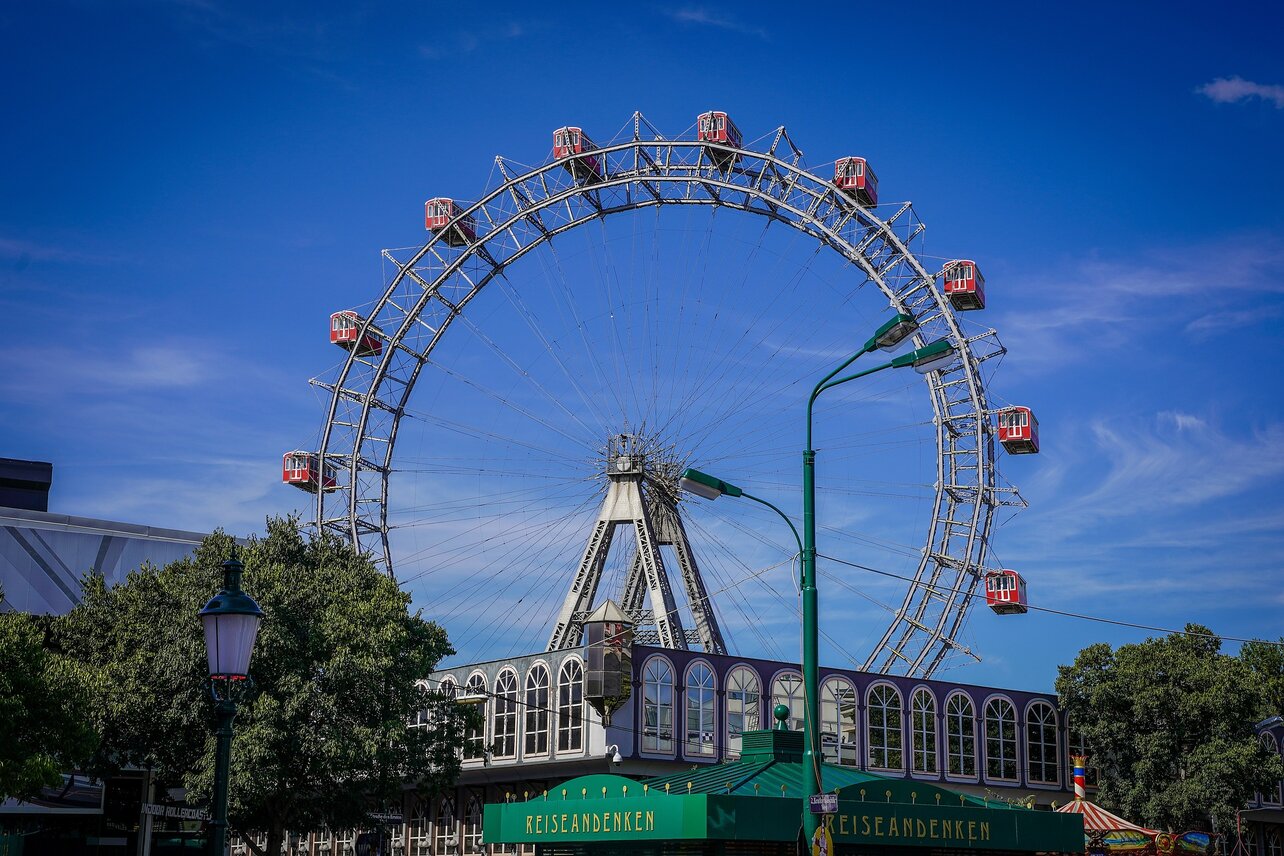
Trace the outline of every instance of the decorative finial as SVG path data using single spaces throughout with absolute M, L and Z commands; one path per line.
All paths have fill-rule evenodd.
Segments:
M 689 793 L 691 793 L 693 785 L 693 781 L 688 781 L 686 784 L 688 792 Z
M 887 802 L 891 803 L 892 792 L 889 788 L 885 793 Z
M 542 794 L 544 801 L 547 801 L 548 793 L 547 789 L 544 789 Z
M 937 793 L 935 796 L 935 800 L 937 805 L 941 804 L 940 803 L 941 798 L 941 794 Z
M 912 791 L 911 794 L 911 800 L 912 804 L 916 804 L 917 795 L 916 791 Z
M 866 790 L 865 788 L 861 788 L 859 792 L 861 799 L 861 801 L 864 801 L 866 796 Z
M 565 801 L 567 794 L 567 788 L 563 788 L 561 791 L 562 796 Z
M 587 788 L 582 788 L 582 798 L 586 799 L 587 795 Z
M 665 782 L 665 791 L 667 795 L 670 791 L 670 783 Z
M 648 794 L 649 790 L 649 785 L 645 784 L 643 784 L 643 790 L 644 796 Z
M 604 799 L 607 795 L 608 790 L 606 786 L 602 786 L 602 795 Z
M 754 783 L 753 784 L 753 788 L 756 796 L 759 792 L 760 788 L 760 783 L 756 782 Z
M 786 722 L 789 717 L 790 711 L 789 707 L 784 704 L 777 704 L 773 710 L 773 716 L 777 721 L 776 730 L 788 730 Z
M 628 792 L 628 786 L 623 784 L 622 789 L 624 796 L 627 796 Z
M 524 791 L 523 794 L 523 799 L 527 801 L 529 800 L 529 796 L 530 792 L 528 791 Z

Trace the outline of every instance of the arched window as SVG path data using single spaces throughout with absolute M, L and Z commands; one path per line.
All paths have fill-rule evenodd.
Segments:
M 1257 825 L 1245 822 L 1242 826 L 1241 837 L 1241 842 L 1244 846 L 1244 850 L 1247 856 L 1260 856 L 1261 852 L 1261 848 L 1258 841 L 1258 836 Z
M 820 708 L 822 757 L 825 762 L 853 766 L 859 766 L 857 743 L 857 699 L 854 687 L 845 678 L 831 677 L 824 682 L 821 689 L 821 704 Z
M 540 755 L 547 754 L 549 746 L 549 671 L 542 663 L 536 663 L 527 675 L 525 690 L 525 734 L 524 755 Z
M 1277 781 L 1273 787 L 1259 795 L 1259 799 L 1265 804 L 1273 806 L 1279 805 L 1281 801 L 1281 784 Z M 1280 750 L 1274 736 L 1268 733 L 1262 733 L 1259 738 L 1261 744 L 1266 751 L 1272 755 L 1278 755 Z
M 468 729 L 465 734 L 464 759 L 480 759 L 484 757 L 486 744 L 486 720 L 485 711 L 488 703 L 484 703 L 482 707 L 481 723 L 478 727 Z M 474 673 L 468 678 L 466 689 L 469 694 L 481 694 L 484 698 L 486 691 L 486 679 L 482 673 Z
M 674 685 L 673 669 L 667 660 L 661 657 L 654 657 L 646 663 L 644 670 L 643 719 L 642 751 L 672 753 L 674 749 L 673 697 Z
M 772 684 L 771 701 L 773 711 L 769 711 L 773 717 L 771 727 L 775 728 L 774 721 L 774 707 L 783 703 L 788 707 L 790 714 L 785 724 L 789 730 L 802 730 L 804 715 L 803 686 L 801 675 L 790 672 L 777 675 Z
M 448 796 L 442 796 L 438 802 L 434 827 L 435 853 L 440 854 L 446 854 L 451 852 L 449 848 L 457 845 L 455 807 L 454 800 Z
M 1093 760 L 1092 753 L 1082 733 L 1075 729 L 1072 723 L 1067 720 L 1068 750 L 1066 761 L 1067 777 L 1067 786 L 1073 791 L 1073 756 L 1086 757 L 1088 762 L 1085 766 L 1085 786 L 1095 788 L 1098 784 L 1098 772 L 1091 762 Z
M 427 682 L 421 681 L 416 683 L 419 699 L 424 703 L 415 712 L 409 725 L 413 728 L 429 728 L 431 716 L 430 700 L 432 693 Z
M 416 800 L 407 828 L 407 856 L 432 856 L 431 843 L 431 825 L 429 817 L 429 804 L 422 800 Z
M 493 729 L 493 750 L 496 758 L 510 758 L 515 757 L 517 750 L 518 719 L 517 715 L 518 701 L 517 673 L 510 669 L 504 669 L 496 680 L 494 702 Z
M 986 776 L 990 779 L 1016 780 L 1018 776 L 1017 743 L 1017 730 L 1015 709 L 1011 702 L 997 697 L 986 704 L 984 716 L 986 737 Z
M 482 853 L 481 839 L 482 835 L 482 806 L 476 795 L 471 795 L 468 800 L 467 807 L 462 819 L 462 837 L 460 853 L 464 856 Z
M 740 756 L 742 745 L 741 733 L 745 730 L 752 730 L 760 728 L 760 684 L 757 674 L 746 666 L 737 666 L 728 674 L 727 681 L 726 701 L 727 713 L 726 757 L 733 758 Z
M 686 734 L 684 752 L 689 756 L 713 756 L 715 752 L 715 680 L 711 669 L 706 663 L 698 662 L 689 668 L 685 685 L 686 705 Z
M 913 693 L 911 707 L 912 761 L 913 772 L 934 774 L 938 772 L 937 749 L 936 702 L 931 692 L 923 687 Z
M 969 697 L 962 693 L 955 693 L 947 699 L 945 718 L 946 722 L 946 730 L 947 774 L 956 776 L 971 777 L 976 776 L 976 747 L 974 707 Z
M 1043 702 L 1037 702 L 1027 710 L 1027 781 L 1048 784 L 1057 784 L 1059 780 L 1059 760 L 1057 729 L 1057 719 L 1055 711 L 1051 705 Z
M 559 673 L 558 688 L 558 744 L 557 748 L 559 752 L 577 752 L 583 750 L 583 668 L 578 659 L 572 658 L 563 663 Z
M 869 691 L 867 705 L 867 731 L 868 763 L 872 768 L 894 770 L 903 769 L 902 700 L 895 687 L 885 684 L 878 684 Z

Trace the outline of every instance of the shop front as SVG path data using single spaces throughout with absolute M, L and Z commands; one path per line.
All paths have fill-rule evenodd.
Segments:
M 768 731 L 745 733 L 745 751 L 740 761 L 642 782 L 615 775 L 584 775 L 537 795 L 484 806 L 483 843 L 534 846 L 537 856 L 696 856 L 791 856 L 799 850 L 803 801 L 801 793 L 801 735 L 796 732 Z M 965 851 L 978 854 L 1083 853 L 1083 823 L 1080 817 L 991 802 L 919 782 L 889 778 L 824 764 L 821 781 L 826 792 L 837 795 L 824 809 L 821 832 L 811 849 L 818 856 L 945 856 Z

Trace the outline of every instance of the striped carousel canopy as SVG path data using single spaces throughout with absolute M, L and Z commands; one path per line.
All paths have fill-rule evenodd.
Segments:
M 1132 823 L 1109 812 L 1087 799 L 1076 799 L 1056 809 L 1059 813 L 1078 813 L 1083 815 L 1085 831 L 1091 833 L 1100 833 L 1118 830 L 1126 830 L 1138 832 L 1151 836 L 1157 835 L 1158 831 Z

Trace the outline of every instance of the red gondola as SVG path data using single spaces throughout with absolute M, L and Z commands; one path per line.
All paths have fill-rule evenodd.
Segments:
M 1026 582 L 1017 571 L 1005 570 L 986 572 L 985 579 L 986 603 L 997 614 L 1022 614 L 1028 612 Z
M 877 177 L 864 158 L 856 157 L 844 157 L 835 161 L 834 182 L 837 187 L 863 205 L 874 206 L 878 204 Z
M 562 161 L 563 165 L 576 181 L 590 183 L 602 179 L 602 163 L 599 155 L 591 154 L 597 147 L 581 128 L 568 126 L 556 130 L 553 135 L 554 153 L 555 160 Z
M 1038 422 L 1030 408 L 1018 406 L 1013 406 L 1000 411 L 998 415 L 998 430 L 999 440 L 1009 454 L 1030 454 L 1039 452 Z
M 948 262 L 944 269 L 944 291 L 954 308 L 961 311 L 985 309 L 984 279 L 977 264 L 971 260 L 955 260 Z
M 717 144 L 738 148 L 742 145 L 742 135 L 738 128 L 725 112 L 711 111 L 700 115 L 697 121 L 698 141 Z M 705 146 L 705 152 L 710 159 L 721 170 L 727 170 L 738 161 L 740 155 L 711 146 Z
M 333 490 L 337 485 L 334 470 L 329 464 L 321 468 L 317 454 L 307 451 L 298 450 L 285 453 L 283 459 L 283 483 L 297 487 L 311 493 L 315 493 L 319 490 Z
M 462 209 L 451 198 L 435 198 L 425 202 L 425 225 L 427 230 L 434 232 L 446 231 L 450 222 L 462 214 Z M 461 218 L 445 234 L 445 242 L 451 246 L 464 246 L 475 240 L 475 227 L 473 218 L 469 215 Z
M 355 350 L 356 356 L 376 356 L 382 353 L 382 340 L 373 332 L 369 332 L 364 336 L 359 335 L 363 320 L 355 311 L 348 310 L 332 313 L 330 320 L 330 341 L 348 350 Z

